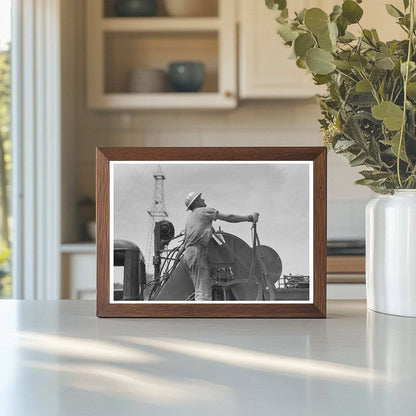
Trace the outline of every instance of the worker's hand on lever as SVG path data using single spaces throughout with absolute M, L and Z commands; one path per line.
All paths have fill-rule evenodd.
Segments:
M 249 215 L 249 221 L 253 223 L 254 224 L 258 222 L 259 217 L 259 213 L 255 212 L 253 214 Z

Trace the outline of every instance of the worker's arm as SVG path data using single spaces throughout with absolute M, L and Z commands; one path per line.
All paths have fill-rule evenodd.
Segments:
M 247 222 L 251 222 L 255 223 L 258 221 L 259 215 L 257 212 L 254 213 L 250 215 L 245 215 L 243 216 L 235 214 L 228 214 L 218 213 L 217 219 L 220 220 L 232 223 Z

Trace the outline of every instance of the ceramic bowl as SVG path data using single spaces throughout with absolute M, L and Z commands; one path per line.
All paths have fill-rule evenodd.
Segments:
M 115 4 L 115 12 L 116 16 L 123 17 L 148 17 L 157 15 L 158 4 L 158 0 L 117 0 Z
M 198 92 L 201 88 L 204 82 L 205 78 L 205 68 L 203 63 L 197 62 L 187 62 L 174 62 L 169 65 L 169 80 L 172 87 L 176 92 Z
M 134 70 L 129 73 L 128 82 L 128 91 L 135 93 L 159 93 L 167 91 L 167 76 L 165 71 L 159 69 L 143 68 L 139 68 Z

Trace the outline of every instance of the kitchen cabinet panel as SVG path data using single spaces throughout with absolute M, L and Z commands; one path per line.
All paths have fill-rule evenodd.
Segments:
M 280 37 L 276 32 L 277 27 L 275 18 L 279 12 L 268 10 L 263 1 L 239 0 L 239 15 L 240 19 L 239 30 L 239 91 L 241 99 L 248 98 L 304 98 L 311 97 L 317 94 L 320 89 L 313 84 L 311 76 L 296 66 L 295 60 L 289 59 L 290 49 L 284 45 Z M 311 7 L 312 1 L 304 0 L 295 0 L 290 2 L 290 9 L 299 11 L 306 7 Z
M 247 0 L 239 0 L 239 94 L 241 99 L 263 99 L 306 98 L 314 96 L 325 91 L 324 87 L 318 87 L 314 85 L 311 75 L 296 66 L 295 60 L 289 58 L 291 51 L 276 32 L 277 26 L 275 18 L 279 12 L 268 10 L 263 1 Z M 364 15 L 361 23 L 364 28 L 377 28 L 381 40 L 402 39 L 405 35 L 386 10 L 384 4 L 374 1 L 368 1 L 361 4 L 364 10 Z M 304 8 L 319 7 L 329 13 L 334 5 L 343 3 L 336 0 L 292 0 L 288 2 L 290 15 L 295 11 L 300 11 Z M 352 25 L 348 29 L 357 34 L 360 30 L 358 25 Z M 402 9 L 402 0 L 395 0 L 391 3 Z

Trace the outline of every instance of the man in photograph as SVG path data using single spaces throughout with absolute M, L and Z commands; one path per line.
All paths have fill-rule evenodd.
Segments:
M 212 222 L 218 220 L 225 221 L 231 223 L 248 222 L 257 223 L 260 214 L 256 212 L 250 215 L 224 214 L 213 208 L 209 208 L 202 197 L 202 193 L 190 192 L 185 199 L 186 209 L 192 211 L 187 220 L 185 227 L 185 237 L 182 250 L 184 250 L 183 261 L 188 272 L 195 286 L 195 301 L 212 301 L 212 290 L 208 265 L 208 246 L 213 233 Z

